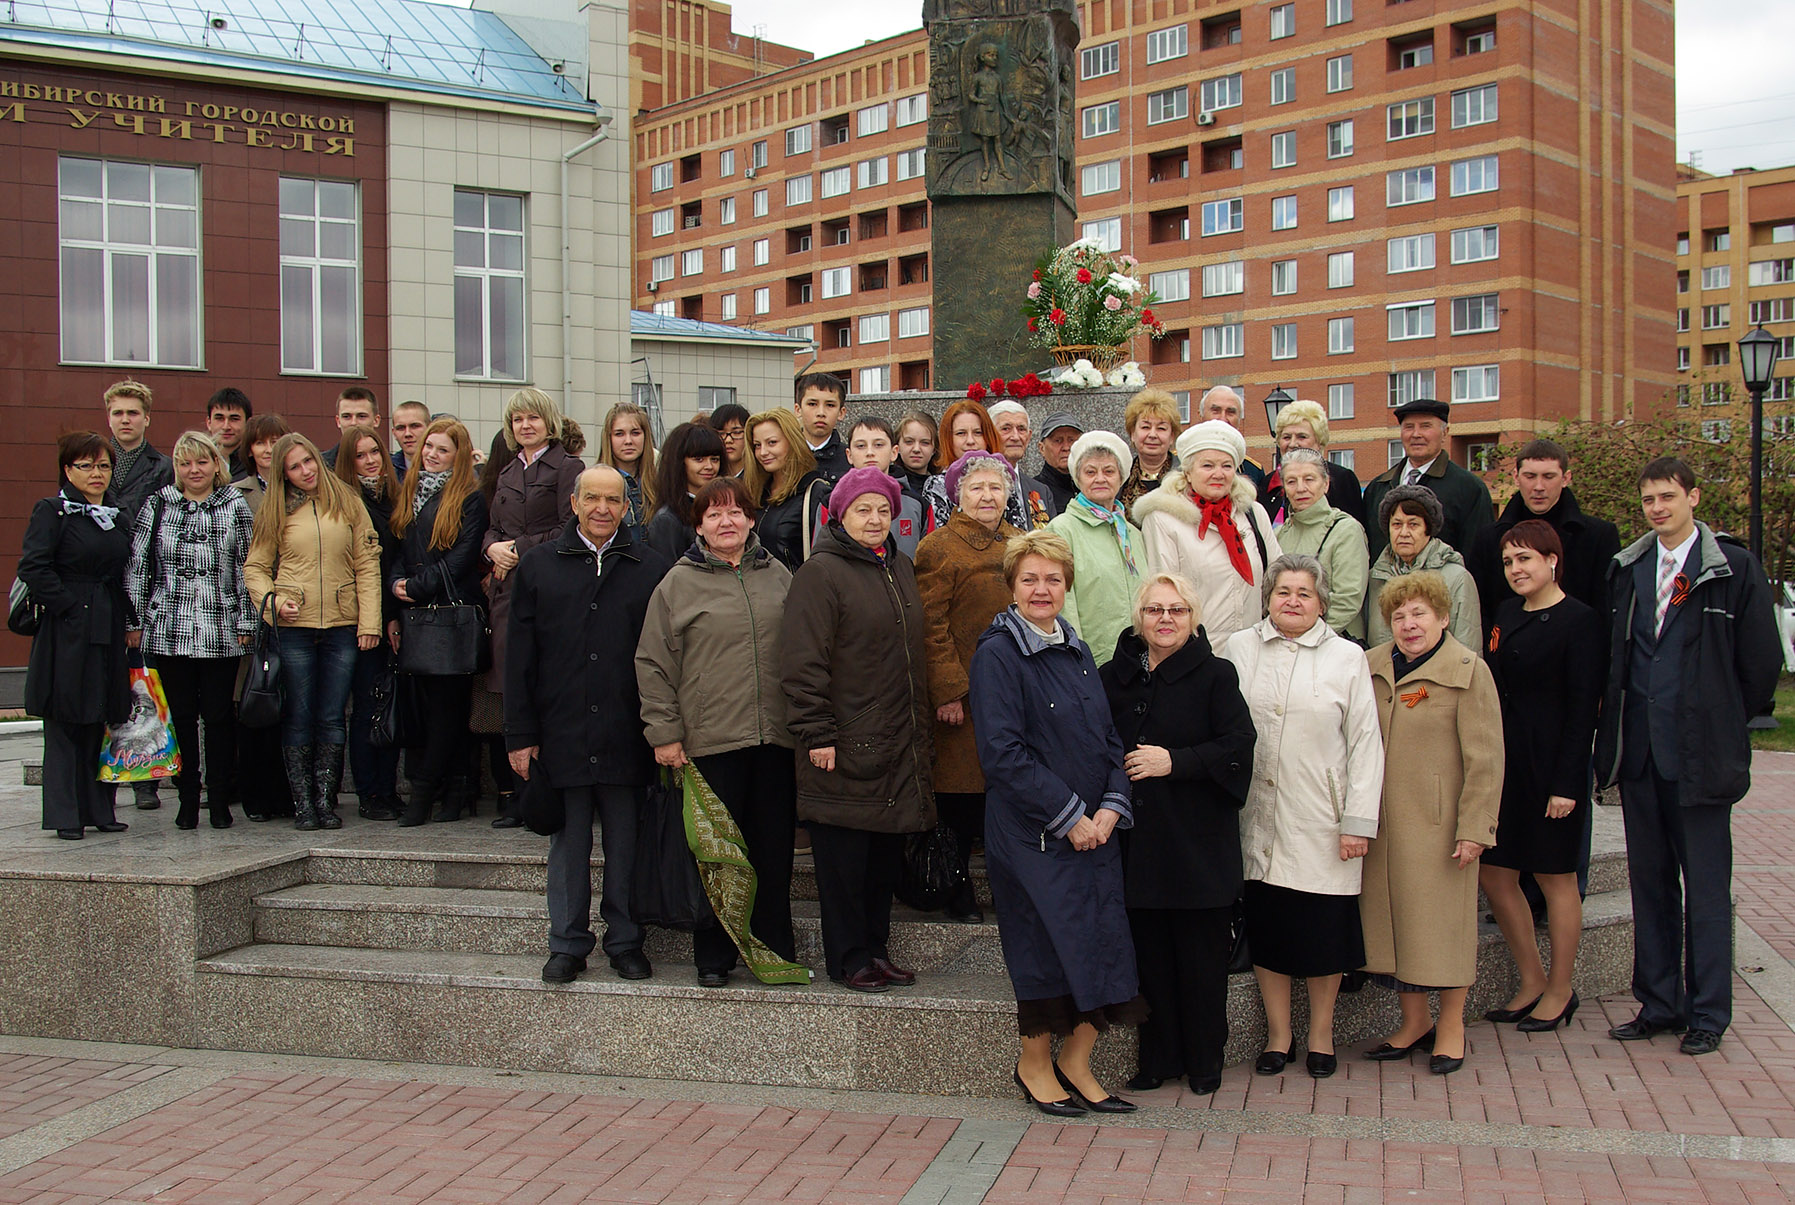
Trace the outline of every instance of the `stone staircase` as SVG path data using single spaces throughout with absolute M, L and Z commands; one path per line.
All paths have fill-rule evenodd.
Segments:
M 290 884 L 252 896 L 254 941 L 199 960 L 195 967 L 195 1027 L 200 1043 L 213 1048 L 808 1087 L 987 1096 L 1008 1095 L 1015 1048 L 1014 1003 L 994 922 L 964 926 L 901 908 L 893 917 L 893 960 L 918 972 L 919 984 L 879 995 L 856 994 L 820 978 L 809 986 L 763 987 L 739 967 L 726 989 L 699 988 L 686 934 L 654 930 L 646 949 L 656 973 L 646 981 L 620 981 L 600 956 L 574 985 L 544 985 L 546 864 L 538 846 L 401 850 L 379 842 L 313 848 Z M 1624 857 L 1609 851 L 1595 862 L 1579 960 L 1579 989 L 1587 998 L 1624 988 L 1632 952 Z M 1397 1011 L 1392 994 L 1372 988 L 1341 997 L 1335 1028 L 1339 1048 L 1393 1030 Z M 1229 1062 L 1251 1058 L 1260 1048 L 1264 1021 L 1250 974 L 1231 981 Z M 1498 933 L 1485 924 L 1471 1016 L 1507 998 L 1514 978 Z M 800 858 L 794 886 L 798 957 L 815 968 L 822 965 L 820 926 L 808 858 Z M 1132 1073 L 1134 1036 L 1111 1034 L 1098 1043 L 1099 1073 L 1115 1085 Z

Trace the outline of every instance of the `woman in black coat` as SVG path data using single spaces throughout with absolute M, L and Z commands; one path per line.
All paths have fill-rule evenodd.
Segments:
M 1232 663 L 1215 655 L 1199 623 L 1195 590 L 1184 578 L 1164 573 L 1147 578 L 1137 596 L 1133 628 L 1124 632 L 1100 674 L 1126 755 L 1124 767 L 1133 783 L 1134 827 L 1122 834 L 1124 888 L 1142 990 L 1151 1011 L 1140 1032 L 1139 1073 L 1129 1087 L 1149 1091 L 1168 1079 L 1188 1074 L 1192 1091 L 1203 1096 L 1218 1089 L 1228 1031 L 1226 1001 L 1234 906 L 1243 886 L 1238 817 L 1251 785 L 1255 729 Z
M 817 537 L 819 513 L 830 496 L 831 484 L 818 470 L 793 411 L 780 408 L 753 415 L 748 425 L 751 454 L 743 480 L 757 500 L 756 533 L 763 547 L 793 571 L 805 562 Z
M 416 462 L 409 467 L 392 518 L 392 530 L 400 545 L 387 576 L 389 593 L 404 607 L 481 603 L 481 543 L 487 527 L 487 509 L 472 462 L 473 443 L 465 427 L 455 419 L 436 419 L 426 430 Z M 431 806 L 441 801 L 435 819 L 440 822 L 459 820 L 464 806 L 472 802 L 464 777 L 454 799 L 443 792 L 451 767 L 463 765 L 462 746 L 467 737 L 472 674 L 429 675 L 418 692 L 425 743 L 410 759 L 411 795 L 399 825 L 414 826 L 429 820 Z
M 1577 877 L 1584 824 L 1578 809 L 1590 807 L 1591 754 L 1608 650 L 1602 617 L 1561 588 L 1565 551 L 1552 525 L 1536 518 L 1515 524 L 1501 538 L 1500 555 L 1505 577 L 1516 595 L 1501 602 L 1486 645 L 1486 661 L 1500 695 L 1505 759 L 1496 845 L 1483 853 L 1478 878 L 1520 972 L 1520 986 L 1506 1006 L 1485 1013 L 1493 1023 L 1516 1023 L 1523 1032 L 1547 1031 L 1571 1020 L 1579 1002 L 1571 984 L 1582 919 Z M 1546 901 L 1553 967 L 1547 975 L 1539 954 L 1530 907 L 1518 886 L 1521 872 L 1532 872 Z
M 678 425 L 665 438 L 658 463 L 656 490 L 657 508 L 647 525 L 646 542 L 660 552 L 670 563 L 677 562 L 694 543 L 697 534 L 691 504 L 698 491 L 719 475 L 724 450 L 720 435 L 706 424 L 689 422 Z
M 349 760 L 358 800 L 358 815 L 367 820 L 395 820 L 404 808 L 397 792 L 398 747 L 376 748 L 372 741 L 372 725 L 378 690 L 391 668 L 394 656 L 392 638 L 397 631 L 399 604 L 389 591 L 382 589 L 382 628 L 388 638 L 372 649 L 357 651 L 352 687 L 348 745 Z M 391 528 L 392 512 L 400 490 L 393 461 L 378 430 L 354 424 L 345 429 L 337 450 L 334 471 L 361 499 L 379 538 L 381 575 L 384 584 L 399 549 Z
M 44 720 L 43 826 L 66 840 L 80 840 L 88 826 L 105 833 L 123 832 L 127 826 L 115 820 L 113 787 L 97 782 L 99 758 L 108 723 L 122 723 L 131 713 L 126 632 L 138 626 L 125 591 L 124 576 L 131 557 L 132 527 L 108 497 L 113 461 L 108 442 L 93 432 L 68 433 L 58 440 L 58 465 L 63 483 L 58 495 L 35 504 L 24 539 L 18 577 L 43 615 L 30 652 L 25 691 L 26 711 Z

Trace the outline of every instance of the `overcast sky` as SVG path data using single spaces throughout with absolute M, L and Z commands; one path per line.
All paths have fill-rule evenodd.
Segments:
M 1742 166 L 1765 168 L 1795 163 L 1795 74 L 1786 69 L 1791 46 L 1795 46 L 1795 3 L 1790 0 L 1686 0 L 1678 5 L 1678 159 L 1699 151 L 1699 166 L 1717 174 Z M 733 0 L 734 28 L 739 35 L 762 33 L 766 38 L 824 55 L 920 26 L 921 5 L 913 0 L 819 4 L 812 0 Z

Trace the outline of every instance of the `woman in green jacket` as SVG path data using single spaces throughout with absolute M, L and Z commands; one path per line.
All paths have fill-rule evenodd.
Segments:
M 1072 547 L 1075 571 L 1061 614 L 1090 649 L 1097 666 L 1105 665 L 1115 653 L 1118 638 L 1132 626 L 1135 597 L 1146 558 L 1141 530 L 1129 521 L 1118 495 L 1132 467 L 1132 456 L 1125 441 L 1108 431 L 1092 431 L 1081 436 L 1071 448 L 1068 465 L 1079 492 L 1047 526 Z
M 1478 592 L 1460 554 L 1439 537 L 1445 523 L 1444 510 L 1436 494 L 1426 485 L 1400 485 L 1386 491 L 1379 502 L 1378 521 L 1388 543 L 1371 566 L 1365 610 L 1368 646 L 1375 647 L 1393 640 L 1392 628 L 1384 618 L 1378 600 L 1383 587 L 1392 579 L 1421 571 L 1438 571 L 1447 586 L 1450 601 L 1449 632 L 1469 650 L 1481 650 L 1482 624 Z
M 1298 447 L 1283 453 L 1279 473 L 1288 515 L 1276 534 L 1285 553 L 1311 555 L 1321 562 L 1329 585 L 1328 603 L 1324 617 L 1329 628 L 1364 645 L 1365 639 L 1364 609 L 1369 561 L 1366 533 L 1358 521 L 1344 511 L 1332 506 L 1327 496 L 1330 479 L 1325 459 L 1319 451 Z

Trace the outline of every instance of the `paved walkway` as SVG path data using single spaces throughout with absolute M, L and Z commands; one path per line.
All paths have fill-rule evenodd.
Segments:
M 1231 1067 L 1216 1095 L 1201 1099 L 1173 1086 L 1139 1096 L 1143 1111 L 1116 1124 L 1046 1122 L 1017 1102 L 826 1092 L 339 1061 L 0 1037 L 0 1203 L 173 1202 L 576 1202 L 827 1201 L 933 1205 L 949 1202 L 1490 1202 L 1787 1202 L 1795 1198 L 1795 858 L 1795 755 L 1759 755 L 1754 793 L 1736 812 L 1739 931 L 1738 1019 L 1718 1054 L 1695 1060 L 1677 1053 L 1674 1038 L 1620 1045 L 1604 1029 L 1634 1012 L 1630 998 L 1587 1001 L 1570 1029 L 1536 1036 L 1474 1024 L 1465 1070 L 1441 1079 L 1413 1065 L 1367 1064 L 1347 1049 L 1335 1079 L 1313 1082 L 1297 1068 L 1272 1079 Z

